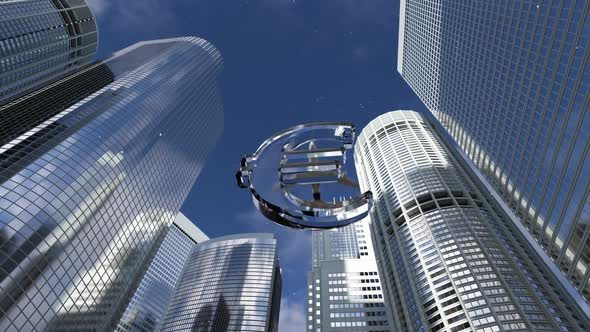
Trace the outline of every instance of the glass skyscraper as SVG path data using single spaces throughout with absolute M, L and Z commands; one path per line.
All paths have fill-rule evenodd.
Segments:
M 371 238 L 368 217 L 360 221 L 344 227 L 331 230 L 320 230 L 312 232 L 312 255 L 313 259 L 312 270 L 308 275 L 308 312 L 307 331 L 335 332 L 340 331 L 390 331 L 393 325 L 389 322 L 388 311 L 385 307 L 384 298 Z
M 0 118 L 10 129 L 0 133 L 0 331 L 61 330 L 114 330 L 129 300 L 194 183 L 223 128 L 222 102 L 216 79 L 222 65 L 221 56 L 211 44 L 194 36 L 138 43 L 114 54 L 109 58 L 0 107 L 0 114 L 14 115 L 11 121 Z
M 0 105 L 8 101 L 65 76 L 67 74 L 82 67 L 93 60 L 96 52 L 98 39 L 96 21 L 84 0 L 1 0 L 0 5 Z
M 204 234 L 189 220 L 180 212 L 159 247 L 147 270 L 132 297 L 115 331 L 122 332 L 145 332 L 158 331 L 165 315 L 176 284 L 186 261 L 193 247 L 197 244 L 210 239 Z
M 573 297 L 579 297 L 574 288 L 588 301 L 590 297 L 590 122 L 590 6 L 587 0 L 532 1 L 402 0 L 400 6 L 398 70 L 436 118 L 440 121 L 479 170 L 495 188 L 513 213 L 514 220 L 521 223 L 553 261 L 552 267 L 570 289 Z M 589 314 L 590 308 L 586 303 L 581 303 Z
M 489 197 L 489 193 L 480 189 L 482 185 L 464 162 L 419 113 L 408 111 L 397 111 L 382 115 L 370 122 L 362 131 L 355 146 L 355 162 L 362 190 L 372 190 L 375 204 L 371 212 L 371 225 L 386 302 L 392 310 L 395 331 L 459 331 L 463 330 L 494 331 L 520 330 L 551 331 L 588 331 L 590 327 L 588 319 L 565 293 L 564 289 L 546 267 L 503 212 Z
M 177 286 L 162 327 L 162 331 L 193 331 L 197 332 L 254 331 L 277 332 L 282 282 L 277 255 L 277 243 L 272 234 L 253 233 L 226 236 L 201 243 L 195 246 L 190 254 Z

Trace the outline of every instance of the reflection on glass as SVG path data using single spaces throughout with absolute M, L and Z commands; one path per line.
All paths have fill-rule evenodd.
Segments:
M 107 60 L 87 67 L 55 83 L 0 107 L 0 124 L 10 124 L 10 130 L 0 135 L 0 307 L 0 331 L 26 331 L 56 329 L 113 330 L 147 264 L 146 253 L 152 253 L 161 241 L 161 234 L 172 222 L 200 172 L 208 153 L 221 133 L 223 125 L 222 104 L 216 81 L 221 65 L 220 54 L 206 41 L 193 37 L 170 39 L 138 43 L 115 54 Z M 16 115 L 10 122 L 4 118 L 4 114 Z
M 185 263 L 193 247 L 198 243 L 208 240 L 207 236 L 200 231 L 192 222 L 180 212 L 176 218 L 173 225 L 169 228 L 155 255 L 136 289 L 117 326 L 116 332 L 150 332 L 159 330 L 168 307 L 174 290 Z
M 162 331 L 184 331 L 192 329 L 194 331 L 264 331 L 277 332 L 277 328 L 281 290 L 281 275 L 277 257 L 277 243 L 272 234 L 239 234 L 218 238 L 197 244 L 193 249 L 184 268 L 162 326 Z

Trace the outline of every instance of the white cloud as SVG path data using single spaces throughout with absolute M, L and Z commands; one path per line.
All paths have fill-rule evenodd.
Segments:
M 160 29 L 160 27 L 174 25 L 176 22 L 175 18 L 176 14 L 172 11 L 174 7 L 165 1 L 161 0 L 122 0 L 118 1 L 115 16 L 117 21 L 125 28 L 138 28 L 145 31 L 156 31 Z
M 94 15 L 96 16 L 100 16 L 108 10 L 111 5 L 111 1 L 109 0 L 86 0 Z
M 120 29 L 130 30 L 157 31 L 164 26 L 168 26 L 175 25 L 176 21 L 175 13 L 173 11 L 174 6 L 164 0 L 86 0 L 93 13 L 99 20 L 99 29 L 102 22 L 108 21 L 108 24 L 115 24 Z M 179 3 L 182 0 L 174 0 Z
M 279 322 L 279 332 L 301 332 L 306 330 L 306 321 L 305 308 L 303 304 L 299 303 L 295 303 L 287 299 L 282 299 L 281 304 Z

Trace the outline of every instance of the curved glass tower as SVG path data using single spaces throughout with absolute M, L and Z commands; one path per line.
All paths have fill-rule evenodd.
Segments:
M 0 8 L 0 104 L 15 98 L 62 77 L 80 68 L 93 60 L 96 52 L 98 39 L 96 21 L 84 0 L 1 0 Z
M 138 43 L 114 54 L 111 58 L 86 68 L 1 107 L 0 114 L 15 114 L 8 132 L 2 131 L 0 143 L 0 331 L 61 330 L 113 330 L 141 278 L 194 183 L 223 128 L 223 113 L 217 78 L 222 66 L 220 54 L 211 44 L 195 36 Z
M 262 234 L 254 233 L 226 236 L 197 244 L 192 251 L 186 263 L 162 326 L 162 331 L 194 331 L 198 332 L 219 331 L 255 331 L 276 332 L 278 328 L 278 320 L 282 282 L 277 256 L 277 243 L 272 234 Z
M 361 133 L 355 147 L 355 159 L 362 190 L 371 190 L 375 196 L 375 206 L 371 212 L 373 237 L 380 260 L 380 274 L 394 319 L 395 331 L 457 331 L 466 330 L 499 331 L 515 330 L 558 331 L 588 330 L 589 326 L 584 315 L 574 309 L 574 303 L 568 298 L 528 245 L 512 225 L 487 198 L 466 168 L 424 118 L 418 113 L 410 111 L 398 111 L 385 114 L 373 120 Z

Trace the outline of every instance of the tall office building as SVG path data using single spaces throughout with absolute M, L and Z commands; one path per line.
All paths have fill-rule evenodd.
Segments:
M 168 308 L 172 295 L 185 263 L 191 251 L 196 244 L 210 239 L 180 212 L 159 247 L 147 270 L 132 297 L 115 331 L 122 332 L 145 332 L 158 331 Z
M 539 245 L 537 250 L 546 252 L 555 263 L 550 263 L 563 282 L 590 314 L 590 308 L 580 297 L 590 300 L 590 150 L 590 26 L 590 4 L 587 0 L 523 1 L 468 1 L 401 0 L 400 16 L 398 70 L 432 113 L 450 133 L 466 154 L 497 191 L 514 214 L 513 218 Z
M 215 239 L 196 245 L 190 254 L 177 286 L 162 327 L 162 331 L 193 331 L 197 332 L 252 331 L 277 332 L 282 282 L 277 255 L 277 243 L 272 234 L 262 234 L 254 233 L 227 236 Z
M 312 255 L 313 259 L 312 270 L 308 275 L 308 310 L 307 331 L 335 332 L 340 331 L 391 331 L 391 324 L 385 306 L 381 284 L 371 238 L 369 224 L 369 217 L 359 222 L 337 229 L 316 231 L 312 232 Z
M 96 52 L 98 39 L 96 21 L 84 0 L 1 0 L 0 8 L 0 104 L 8 101 L 65 76 L 92 61 Z
M 62 330 L 113 330 L 127 306 L 129 299 L 199 174 L 223 127 L 222 103 L 216 80 L 221 67 L 221 57 L 211 44 L 194 36 L 138 43 L 118 52 L 109 58 L 0 107 L 0 114 L 17 114 L 16 118 L 7 122 L 9 130 L 0 132 L 0 331 Z
M 392 312 L 396 331 L 459 331 L 463 330 L 500 331 L 514 330 L 555 331 L 590 330 L 589 321 L 570 298 L 564 295 L 565 291 L 512 224 L 485 191 L 480 189 L 482 184 L 428 122 L 418 113 L 410 111 L 398 111 L 385 114 L 371 121 L 359 136 L 355 148 L 355 160 L 362 190 L 372 190 L 376 203 L 371 212 L 371 228 L 375 241 L 376 251 L 380 257 L 380 273 L 387 300 Z

